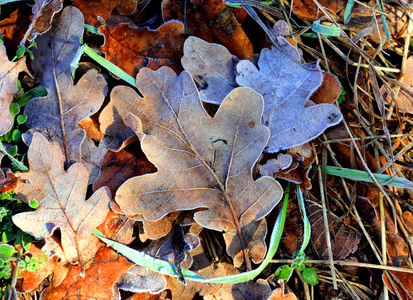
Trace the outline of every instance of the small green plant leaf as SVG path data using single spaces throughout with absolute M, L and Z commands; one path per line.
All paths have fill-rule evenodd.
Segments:
M 22 57 L 25 53 L 26 49 L 26 47 L 20 45 L 17 50 L 16 53 L 16 58 L 18 59 Z
M 38 205 L 38 202 L 36 200 L 32 200 L 29 202 L 29 206 L 34 209 L 37 209 Z
M 293 268 L 287 265 L 282 265 L 284 266 L 279 267 L 275 273 L 278 279 L 288 280 L 292 274 Z
M 13 146 L 7 150 L 7 152 L 9 155 L 13 156 L 17 155 L 18 151 L 18 149 L 17 145 L 15 145 Z
M 14 247 L 8 244 L 0 244 L 0 254 L 10 257 L 11 257 L 18 252 Z
M 25 123 L 27 119 L 27 116 L 25 115 L 19 115 L 16 120 L 17 120 L 18 125 L 21 125 Z
M 305 281 L 309 284 L 312 285 L 316 285 L 318 282 L 318 277 L 316 271 L 312 268 L 307 268 L 302 272 L 302 276 Z
M 11 103 L 10 106 L 10 113 L 14 116 L 12 117 L 16 117 L 19 114 L 20 110 L 20 106 L 16 103 Z
M 305 270 L 305 265 L 303 264 L 299 264 L 301 265 L 298 265 L 297 269 L 301 272 Z
M 14 143 L 18 143 L 21 142 L 22 138 L 21 139 L 22 134 L 20 130 L 19 129 L 15 129 L 14 131 L 13 129 L 12 136 L 12 140 Z

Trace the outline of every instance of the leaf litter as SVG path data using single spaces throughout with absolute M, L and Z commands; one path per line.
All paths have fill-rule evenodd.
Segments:
M 116 92 L 111 94 L 110 103 L 100 110 L 106 93 L 106 83 L 104 79 L 98 92 L 93 92 L 93 97 L 86 99 L 90 106 L 83 107 L 69 119 L 65 118 L 64 109 L 60 109 L 60 115 L 55 112 L 50 120 L 45 113 L 39 119 L 39 123 L 28 123 L 32 133 L 40 129 L 50 141 L 56 140 L 59 145 L 48 146 L 48 142 L 38 134 L 32 134 L 33 141 L 29 149 L 29 158 L 41 139 L 41 152 L 53 147 L 65 153 L 66 158 L 59 161 L 60 177 L 67 181 L 74 169 L 80 168 L 84 186 L 95 181 L 85 168 L 87 160 L 95 167 L 94 178 L 100 169 L 99 165 L 108 148 L 117 151 L 127 151 L 127 145 L 140 144 L 150 163 L 132 163 L 132 167 L 139 170 L 122 172 L 123 165 L 131 158 L 116 155 L 121 152 L 113 152 L 103 164 L 118 167 L 119 177 L 116 183 L 111 186 L 110 167 L 105 179 L 95 185 L 95 189 L 108 183 L 119 207 L 115 209 L 114 201 L 109 205 L 110 192 L 104 187 L 107 200 L 104 211 L 108 211 L 109 206 L 125 216 L 116 216 L 111 220 L 100 217 L 105 222 L 128 224 L 122 232 L 124 243 L 131 243 L 133 230 L 139 231 L 140 243 L 149 243 L 154 251 L 151 256 L 175 262 L 179 270 L 182 254 L 188 255 L 188 251 L 205 254 L 202 246 L 192 250 L 178 243 L 176 255 L 158 256 L 155 251 L 162 249 L 163 240 L 173 234 L 179 224 L 184 226 L 200 224 L 206 230 L 222 231 L 228 256 L 224 255 L 227 262 L 218 262 L 215 267 L 226 269 L 224 273 L 217 273 L 211 277 L 219 277 L 250 268 L 248 260 L 259 263 L 266 251 L 265 239 L 267 227 L 273 217 L 272 209 L 280 199 L 282 192 L 280 185 L 271 177 L 275 176 L 302 183 L 310 190 L 313 173 L 309 167 L 315 157 L 316 164 L 319 153 L 315 152 L 304 157 L 290 147 L 294 145 L 301 145 L 312 140 L 329 127 L 343 120 L 340 111 L 335 105 L 318 103 L 333 103 L 340 94 L 340 86 L 333 74 L 322 72 L 318 62 L 301 65 L 302 53 L 282 38 L 278 38 L 279 46 L 271 49 L 263 49 L 257 60 L 239 60 L 235 55 L 244 58 L 231 48 L 237 42 L 226 44 L 212 27 L 196 31 L 202 27 L 198 22 L 201 9 L 196 2 L 190 4 L 186 15 L 182 13 L 182 4 L 171 6 L 172 1 L 168 1 L 163 8 L 164 21 L 179 19 L 183 23 L 184 35 L 177 44 L 176 52 L 170 56 L 161 51 L 155 53 L 147 50 L 162 45 L 162 39 L 146 45 L 138 52 L 144 63 L 128 62 L 129 73 L 137 74 L 137 84 L 141 95 L 129 88 L 121 86 L 115 88 Z M 35 59 L 32 65 L 36 81 L 45 85 L 49 93 L 52 112 L 57 105 L 65 109 L 65 99 L 84 95 L 82 89 L 75 88 L 93 80 L 84 75 L 74 86 L 67 63 L 79 49 L 79 39 L 83 36 L 83 21 L 75 8 L 66 8 L 63 14 L 53 18 L 56 25 L 35 40 L 41 47 L 33 51 L 35 57 L 50 56 L 48 45 L 57 36 L 63 36 L 61 43 L 73 47 L 61 66 L 59 60 L 50 60 L 56 67 L 49 72 L 35 64 L 49 65 L 47 60 Z M 98 262 L 99 254 L 99 241 L 91 242 L 88 247 L 66 247 L 63 242 L 67 230 L 54 225 L 57 229 L 46 234 L 44 250 L 75 263 L 80 260 L 80 265 L 55 268 L 56 285 L 43 294 L 44 299 L 53 298 L 53 291 L 62 280 L 77 280 L 82 273 L 83 261 L 95 257 Z M 235 285 L 209 286 L 187 283 L 188 290 L 178 288 L 183 286 L 175 279 L 166 278 L 166 284 L 158 273 L 158 279 L 153 279 L 161 288 L 149 290 L 160 295 L 172 295 L 192 298 L 198 292 L 206 298 L 254 298 L 250 290 L 260 290 L 261 281 Z M 321 210 L 317 207 L 315 225 L 320 233 L 314 232 L 314 245 L 325 254 L 331 245 L 322 241 L 330 230 L 336 239 L 331 243 L 338 258 L 347 256 L 358 245 L 359 236 L 337 220 L 329 227 L 316 226 L 321 221 Z M 106 26 L 104 30 L 119 30 L 119 35 L 110 43 L 115 44 L 127 27 L 136 28 L 132 21 L 122 26 L 115 24 L 121 20 L 136 19 L 137 14 L 132 15 L 135 3 L 112 1 L 103 13 L 105 17 L 92 19 L 93 24 Z M 141 276 L 143 269 L 132 270 L 127 265 L 101 287 L 102 295 L 120 295 L 115 291 L 120 284 L 133 293 L 143 291 L 130 286 L 128 282 Z M 93 141 L 85 137 L 85 133 L 78 127 L 79 122 L 97 112 L 93 120 L 99 118 L 102 132 L 114 138 L 114 143 L 110 145 L 110 140 Z M 392 292 L 400 294 L 408 284 L 396 271 L 390 271 L 383 279 Z M 61 292 L 82 289 L 81 297 L 88 297 L 94 291 L 85 287 L 92 285 L 80 280 L 78 285 L 71 283 L 61 285 Z M 30 173 L 17 175 L 23 179 L 15 189 L 22 198 L 31 194 L 19 190 L 32 184 L 35 179 L 24 179 L 35 171 L 30 160 Z M 397 240 L 394 247 L 389 247 L 393 261 L 406 259 L 395 254 L 406 248 L 402 238 L 389 236 L 388 240 Z M 230 9 L 224 13 L 230 17 L 233 13 L 241 24 L 246 16 L 242 9 Z M 374 208 L 363 212 L 366 218 L 373 218 L 376 230 L 380 226 L 377 212 L 372 214 L 378 205 Z M 269 287 L 260 296 L 270 299 L 284 294 L 284 286 L 269 295 Z M 107 49 L 120 57 L 125 53 L 127 40 L 123 40 L 124 45 L 114 52 L 111 45 Z M 264 205 L 258 194 L 274 193 L 273 199 Z M 395 231 L 389 216 L 392 212 L 386 211 L 387 231 Z M 32 122 L 41 109 L 26 109 Z M 343 244 L 342 239 L 353 244 L 342 253 L 336 252 Z M 221 13 L 213 10 L 204 10 L 205 19 Z M 95 265 L 98 274 L 107 263 L 103 261 Z M 277 155 L 288 159 L 281 166 L 275 159 Z M 365 202 L 376 201 L 376 196 L 369 190 L 369 196 Z M 156 72 L 141 68 L 149 61 Z M 330 147 L 326 144 L 310 142 L 315 148 Z M 63 76 L 49 77 L 53 70 L 58 73 L 61 67 Z M 63 34 L 65 26 L 79 33 Z M 346 103 L 342 108 L 350 120 L 349 107 Z M 186 36 L 191 32 L 209 42 Z M 333 147 L 336 151 L 340 161 L 343 148 Z M 116 233 L 106 231 L 106 236 L 116 239 Z M 92 199 L 87 200 L 83 191 L 82 207 Z M 115 9 L 128 16 L 122 17 L 111 11 Z M 175 72 L 165 67 L 160 68 L 155 64 L 172 66 Z M 125 55 L 126 59 L 118 59 L 119 63 L 127 62 L 131 56 Z M 108 14 L 114 15 L 111 21 L 104 24 Z M 303 84 L 301 80 L 311 77 L 310 84 Z M 38 108 L 44 106 L 40 99 L 35 99 Z M 117 263 L 117 259 L 106 272 L 110 273 Z M 314 18 L 316 11 L 309 11 L 309 19 Z M 224 43 L 231 51 L 222 46 L 208 42 Z M 102 76 L 95 69 L 93 79 Z M 76 131 L 80 132 L 77 139 L 70 136 Z M 259 210 L 250 209 L 256 204 L 262 206 Z M 85 264 L 85 273 L 94 268 Z M 292 151 L 279 155 L 279 149 Z M 395 289 L 391 278 L 397 282 L 399 288 Z M 215 221 L 223 215 L 226 222 Z M 395 79 L 389 80 L 394 85 L 400 85 Z M 97 95 L 100 100 L 96 102 L 90 101 Z M 62 138 L 64 131 L 68 132 L 68 138 Z M 266 161 L 276 165 L 262 165 Z M 111 256 L 122 257 L 112 251 Z M 142 278 L 148 278 L 152 276 L 145 273 Z M 316 193 L 319 186 L 313 182 Z M 47 221 L 53 225 L 53 216 Z M 210 260 L 207 256 L 204 263 L 209 264 Z M 49 14 L 45 14 L 46 19 L 52 20 Z M 41 5 L 43 1 L 35 1 L 36 5 Z M 93 135 L 101 140 L 103 135 Z M 191 102 L 190 106 L 178 105 Z M 357 157 L 357 165 L 360 170 L 360 162 Z M 351 288 L 347 286 L 347 292 L 351 294 Z M 62 166 L 65 159 L 67 170 Z M 396 87 L 393 94 L 400 93 Z M 337 202 L 329 207 L 335 209 Z M 96 223 L 87 230 L 96 228 Z M 358 39 L 369 37 L 358 35 Z M 73 148 L 68 147 L 72 143 L 76 143 Z M 76 161 L 85 163 L 81 167 Z M 85 15 L 92 11 L 83 10 Z M 65 23 L 67 19 L 72 19 L 69 24 Z M 378 97 L 376 86 L 374 96 Z M 74 277 L 65 275 L 77 273 Z M 354 161 L 348 156 L 347 162 Z M 91 275 L 92 281 L 98 278 Z M 292 10 L 297 13 L 298 6 Z M 384 112 L 382 103 L 379 108 Z M 119 278 L 125 278 L 121 284 Z M 146 6 L 139 4 L 139 9 Z M 64 180 L 59 177 L 54 181 Z M 180 74 L 182 67 L 186 70 Z M 149 36 L 146 41 L 152 42 Z M 81 209 L 75 205 L 73 209 Z M 183 55 L 182 62 L 178 59 Z M 62 46 L 56 41 L 56 46 Z M 55 186 L 60 188 L 60 183 Z

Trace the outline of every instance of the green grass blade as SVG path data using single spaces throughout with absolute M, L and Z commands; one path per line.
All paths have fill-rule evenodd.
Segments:
M 319 20 L 312 23 L 312 31 L 316 32 L 317 33 L 322 34 L 325 36 L 340 36 L 340 28 L 336 27 L 328 26 L 320 24 Z
M 349 0 L 347 3 L 345 10 L 344 19 L 344 24 L 347 24 L 349 21 L 351 16 L 351 12 L 353 7 L 355 3 L 355 1 L 353 0 Z
M 233 284 L 248 281 L 253 279 L 261 273 L 264 268 L 268 265 L 276 252 L 282 235 L 286 217 L 288 202 L 288 192 L 284 198 L 283 206 L 274 226 L 270 240 L 269 250 L 264 260 L 258 268 L 254 270 L 240 274 L 215 278 L 207 279 L 193 272 L 183 268 L 182 269 L 185 279 L 195 281 L 209 283 L 214 283 Z M 151 270 L 168 276 L 179 277 L 174 265 L 168 262 L 154 258 L 142 252 L 135 250 L 124 245 L 111 240 L 102 235 L 96 228 L 92 233 L 95 235 L 109 246 L 120 253 L 133 262 Z
M 385 31 L 387 42 L 390 43 L 390 34 L 387 22 L 386 21 L 384 13 L 384 8 L 382 0 L 377 0 L 377 3 L 379 7 L 381 13 L 382 23 L 383 21 L 383 26 Z
M 131 85 L 136 88 L 136 82 L 135 78 L 131 76 L 115 65 L 97 54 L 91 48 L 86 45 L 85 45 L 84 49 L 84 53 L 85 53 L 94 60 L 109 71 L 118 77 L 125 81 Z
M 326 173 L 330 175 L 338 176 L 353 180 L 362 181 L 366 182 L 375 183 L 371 177 L 368 172 L 363 171 L 344 168 L 335 167 L 331 166 L 326 166 Z M 385 185 L 396 187 L 403 188 L 413 189 L 413 182 L 410 181 L 403 178 L 391 176 L 392 175 L 377 174 L 373 174 L 375 178 L 380 184 Z

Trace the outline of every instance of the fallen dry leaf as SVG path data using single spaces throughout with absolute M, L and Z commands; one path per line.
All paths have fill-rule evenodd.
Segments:
M 263 49 L 258 60 L 258 68 L 248 60 L 243 60 L 236 64 L 236 71 L 234 71 L 234 60 L 228 50 L 219 45 L 211 44 L 194 37 L 189 37 L 185 43 L 184 50 L 185 54 L 182 60 L 182 64 L 191 74 L 199 84 L 203 101 L 215 104 L 220 104 L 223 98 L 234 86 L 233 77 L 236 76 L 236 82 L 239 86 L 252 88 L 264 97 L 264 124 L 269 127 L 271 134 L 268 146 L 265 151 L 272 153 L 308 142 L 318 136 L 328 127 L 338 124 L 342 118 L 341 112 L 336 106 L 329 104 L 314 105 L 306 107 L 309 103 L 309 99 L 322 84 L 323 80 L 323 74 L 317 62 L 305 65 L 300 64 L 302 54 L 283 37 L 278 38 L 280 45 L 271 49 Z M 336 89 L 338 85 L 335 76 L 326 75 L 332 80 L 326 80 L 325 87 L 330 83 Z M 335 90 L 326 98 L 331 99 L 337 96 Z M 322 96 L 316 95 L 316 99 Z
M 38 204 L 38 210 L 30 212 L 20 213 L 13 216 L 13 222 L 22 230 L 38 238 L 46 238 L 51 236 L 55 230 L 59 229 L 61 233 L 61 243 L 66 259 L 71 263 L 83 262 L 83 251 L 98 239 L 91 234 L 93 229 L 103 222 L 109 210 L 110 192 L 108 188 L 103 187 L 94 193 L 89 200 L 85 201 L 88 177 L 88 173 L 85 167 L 79 163 L 73 164 L 66 172 L 63 167 L 63 156 L 58 144 L 49 144 L 41 134 L 35 134 L 28 152 L 28 158 L 31 172 L 20 174 L 20 178 L 28 181 L 28 183 L 19 185 L 16 190 L 18 197 L 27 203 L 31 200 L 36 200 Z M 88 256 L 92 256 L 89 252 Z
M 43 34 L 48 31 L 51 27 L 53 18 L 55 14 L 61 10 L 63 6 L 63 0 L 36 0 L 34 5 L 32 9 L 33 16 L 32 21 L 21 43 L 24 45 L 25 43 L 25 38 L 30 41 L 34 40 L 37 36 Z
M 8 59 L 5 46 L 2 44 L 0 44 L 0 109 L 0 136 L 3 135 L 10 130 L 13 125 L 14 121 L 14 117 L 10 112 L 9 107 L 12 102 L 14 98 L 14 95 L 18 92 L 17 81 L 19 73 L 24 71 L 29 73 L 27 69 L 26 62 L 26 57 L 21 58 L 18 62 L 10 62 Z
M 63 150 L 67 161 L 81 162 L 80 146 L 85 136 L 85 131 L 77 126 L 82 119 L 98 111 L 104 100 L 107 90 L 106 82 L 103 76 L 95 70 L 91 70 L 84 75 L 74 87 L 71 75 L 71 64 L 80 46 L 80 39 L 83 34 L 83 16 L 77 8 L 68 7 L 63 10 L 62 15 L 53 22 L 52 29 L 35 39 L 39 47 L 33 49 L 34 59 L 32 63 L 33 69 L 39 77 L 39 81 L 44 85 L 48 92 L 47 96 L 33 99 L 25 106 L 25 113 L 28 117 L 26 124 L 30 128 L 36 128 L 45 132 L 49 139 L 57 141 Z
M 266 246 L 264 242 L 266 231 L 265 217 L 280 200 L 282 193 L 280 184 L 267 176 L 254 181 L 251 174 L 252 169 L 268 140 L 269 130 L 261 124 L 262 97 L 249 88 L 238 88 L 231 92 L 221 105 L 214 118 L 209 117 L 202 105 L 195 85 L 190 75 L 185 71 L 178 76 L 169 68 L 163 67 L 156 72 L 144 67 L 137 76 L 137 86 L 145 98 L 135 97 L 133 105 L 139 112 L 137 117 L 132 114 L 127 115 L 129 126 L 135 131 L 141 141 L 142 149 L 149 159 L 158 169 L 156 173 L 135 177 L 125 182 L 116 192 L 116 201 L 126 214 L 142 214 L 145 220 L 152 222 L 159 220 L 170 212 L 181 210 L 191 210 L 204 207 L 209 210 L 196 212 L 193 217 L 197 223 L 208 228 L 225 232 L 228 253 L 235 259 L 235 265 L 240 266 L 247 257 L 246 250 L 255 262 L 261 261 L 265 254 Z
M 187 35 L 196 36 L 206 41 L 219 43 L 223 45 L 234 55 L 242 59 L 248 59 L 252 57 L 253 53 L 253 46 L 248 37 L 224 0 L 194 0 L 189 2 L 182 0 L 164 0 L 162 3 L 162 12 L 164 21 L 179 20 L 185 24 L 185 32 Z
M 141 68 L 147 66 L 149 58 L 155 59 L 156 58 L 167 59 L 172 67 L 177 71 L 182 69 L 180 62 L 183 52 L 183 47 L 184 39 L 182 35 L 184 31 L 183 24 L 177 21 L 171 21 L 164 24 L 156 30 L 152 30 L 146 27 L 138 29 L 131 28 L 126 24 L 121 24 L 115 28 L 105 27 L 100 27 L 99 32 L 105 36 L 105 43 L 100 49 L 106 54 L 105 58 L 119 67 L 130 75 L 135 76 Z
M 324 14 L 319 8 L 313 1 L 305 0 L 297 0 L 292 3 L 292 11 L 300 18 L 312 21 L 319 19 Z M 334 14 L 345 7 L 345 3 L 343 0 L 337 0 L 333 1 L 329 0 L 318 0 L 319 4 L 331 14 Z
M 16 189 L 16 188 L 20 182 L 25 183 L 26 181 L 21 179 L 14 174 L 10 172 L 8 172 L 6 173 L 7 177 L 5 178 L 0 178 L 0 192 L 4 194 L 9 193 Z M 2 177 L 4 177 L 2 171 Z
M 76 7 L 81 11 L 84 16 L 86 24 L 97 27 L 104 25 L 106 20 L 114 9 L 120 13 L 124 15 L 128 15 L 133 13 L 137 7 L 137 0 L 75 0 L 72 4 Z
M 326 103 L 334 104 L 332 103 L 337 100 L 341 93 L 341 84 L 337 76 L 331 73 L 323 72 L 323 81 L 321 85 L 315 92 L 311 97 L 310 100 L 317 104 Z
M 393 98 L 400 112 L 405 113 L 413 113 L 413 69 L 413 57 L 411 56 L 406 60 L 406 64 L 404 76 L 402 83 L 405 85 L 401 85 L 399 92 L 396 97 L 394 93 L 396 87 L 397 86 L 393 84 L 389 84 L 392 90 L 390 95 L 383 84 L 380 90 L 382 94 L 386 104 L 390 104 Z
M 184 55 L 181 60 L 183 68 L 190 73 L 200 88 L 200 97 L 202 101 L 220 105 L 229 92 L 239 85 L 235 82 L 235 74 L 234 69 L 238 59 L 232 55 L 224 46 L 217 44 L 211 44 L 201 39 L 191 36 L 184 42 Z
M 329 219 L 329 228 L 331 236 L 331 246 L 334 260 L 338 260 L 346 258 L 349 254 L 354 253 L 357 249 L 361 239 L 361 234 L 350 227 L 338 218 L 330 214 Z M 313 241 L 316 252 L 321 259 L 328 259 L 328 248 L 325 235 L 325 228 L 323 220 L 321 206 L 315 203 L 307 201 L 306 204 L 306 209 L 311 226 L 311 240 Z
M 96 256 L 92 265 L 86 269 L 84 278 L 80 276 L 80 271 L 79 266 L 72 266 L 64 281 L 58 285 L 51 285 L 42 292 L 42 299 L 46 300 L 63 299 L 100 299 L 102 300 L 111 299 L 111 296 L 116 295 L 117 291 L 115 291 L 114 286 L 115 282 L 132 266 L 124 257 L 108 247 L 104 247 L 103 250 L 99 251 Z
M 37 288 L 42 282 L 48 276 L 55 270 L 56 266 L 60 266 L 58 262 L 59 258 L 55 256 L 51 258 L 46 257 L 44 263 L 39 265 L 38 270 L 35 272 L 24 271 L 20 274 L 18 283 L 17 287 L 19 291 L 29 292 Z M 29 250 L 28 254 L 32 259 L 35 258 L 40 261 L 41 257 L 44 252 L 38 247 L 36 243 L 32 243 Z
M 4 43 L 4 44 L 10 53 L 15 53 L 17 49 L 31 22 L 32 16 L 31 7 L 27 5 L 19 6 L 16 10 L 11 13 L 9 17 L 4 19 L 0 21 L 0 29 Z
M 398 271 L 389 271 L 389 272 L 392 276 L 391 275 L 392 281 L 393 281 L 398 292 L 398 294 L 396 294 L 396 293 L 386 274 L 382 274 L 383 281 L 387 288 L 395 295 L 400 295 L 400 297 L 402 297 L 397 299 L 404 300 L 408 300 L 413 299 L 413 289 L 412 274 L 410 273 Z M 406 265 L 402 265 L 401 268 L 411 269 L 410 266 Z
M 249 61 L 245 60 L 239 62 L 236 67 L 238 73 L 236 80 L 240 86 L 252 88 L 264 97 L 264 124 L 268 126 L 271 132 L 271 136 L 266 151 L 271 153 L 306 143 L 319 135 L 328 127 L 338 124 L 342 118 L 341 112 L 336 106 L 329 104 L 322 104 L 305 107 L 310 97 L 322 84 L 323 75 L 317 62 L 304 65 L 298 63 L 301 59 L 301 55 L 298 49 L 289 44 L 284 38 L 278 37 L 280 45 L 271 49 L 262 49 L 258 63 L 258 68 Z
M 142 151 L 139 142 L 135 142 L 121 150 L 117 152 L 109 151 L 102 160 L 101 166 L 101 170 L 98 177 L 93 186 L 94 190 L 106 185 L 111 191 L 114 196 L 119 187 L 128 179 L 133 177 L 156 172 L 155 166 L 149 162 L 145 155 Z

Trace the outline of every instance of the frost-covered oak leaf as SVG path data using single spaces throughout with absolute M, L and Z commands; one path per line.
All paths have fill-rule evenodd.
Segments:
M 264 124 L 269 127 L 271 134 L 266 151 L 271 153 L 306 143 L 321 134 L 326 128 L 338 124 L 342 119 L 342 115 L 339 109 L 331 104 L 308 105 L 309 98 L 320 86 L 324 78 L 318 63 L 300 64 L 302 54 L 284 38 L 278 37 L 279 47 L 262 50 L 258 62 L 258 68 L 248 60 L 240 61 L 236 67 L 238 74 L 236 81 L 240 86 L 252 88 L 264 97 Z
M 20 178 L 28 182 L 17 187 L 16 193 L 20 199 L 27 203 L 33 199 L 39 203 L 36 211 L 20 213 L 13 216 L 13 222 L 22 230 L 38 238 L 46 238 L 51 236 L 56 229 L 60 229 L 61 237 L 61 244 L 66 258 L 70 263 L 82 262 L 83 256 L 82 252 L 97 239 L 92 233 L 93 229 L 103 222 L 109 210 L 110 192 L 107 187 L 103 187 L 96 191 L 89 199 L 85 201 L 88 181 L 88 170 L 80 163 L 75 163 L 66 172 L 63 167 L 64 158 L 61 149 L 56 143 L 50 144 L 41 134 L 36 133 L 33 137 L 28 153 L 30 172 L 19 174 Z M 90 258 L 90 252 L 86 255 Z
M 195 221 L 202 226 L 224 232 L 228 252 L 234 259 L 236 265 L 240 266 L 245 259 L 244 254 L 248 253 L 254 262 L 259 262 L 264 257 L 266 248 L 264 241 L 266 230 L 265 217 L 281 199 L 283 189 L 273 178 L 263 177 L 255 181 L 250 173 L 268 141 L 270 130 L 261 124 L 263 105 L 262 97 L 250 88 L 237 88 L 228 95 L 213 118 L 208 115 L 202 106 L 196 86 L 191 76 L 185 71 L 178 76 L 169 68 L 163 67 L 156 72 L 146 68 L 141 69 L 137 77 L 137 85 L 144 98 L 136 96 L 131 101 L 137 112 L 137 116 L 130 113 L 124 117 L 140 139 L 142 148 L 148 158 L 157 168 L 158 172 L 128 179 L 117 191 L 116 200 L 122 211 L 128 214 L 142 214 L 145 220 L 154 223 L 173 211 L 206 208 L 193 214 Z
M 77 8 L 69 6 L 65 8 L 59 18 L 55 18 L 51 29 L 44 34 L 36 38 L 37 48 L 33 49 L 35 59 L 32 63 L 32 67 L 40 82 L 48 90 L 48 96 L 33 99 L 25 106 L 25 113 L 28 117 L 26 124 L 28 128 L 35 128 L 42 131 L 50 140 L 57 141 L 63 150 L 68 161 L 81 162 L 81 145 L 86 135 L 84 130 L 77 126 L 81 121 L 99 110 L 104 100 L 107 90 L 105 78 L 96 70 L 90 70 L 80 78 L 75 86 L 71 76 L 71 64 L 80 46 L 80 40 L 83 36 L 84 24 L 83 16 Z
M 323 81 L 323 75 L 318 63 L 301 64 L 301 52 L 281 37 L 277 38 L 280 44 L 272 49 L 263 49 L 258 60 L 258 67 L 248 60 L 237 61 L 226 48 L 220 45 L 208 43 L 196 37 L 189 37 L 184 43 L 184 56 L 182 60 L 182 65 L 193 77 L 199 86 L 202 101 L 219 105 L 230 91 L 238 86 L 251 88 L 264 97 L 264 111 L 263 116 L 264 124 L 270 128 L 270 138 L 265 152 L 276 152 L 280 150 L 303 144 L 313 139 L 322 133 L 328 127 L 338 124 L 342 118 L 341 112 L 336 106 L 329 104 L 322 104 L 310 106 L 309 99 L 321 85 Z

